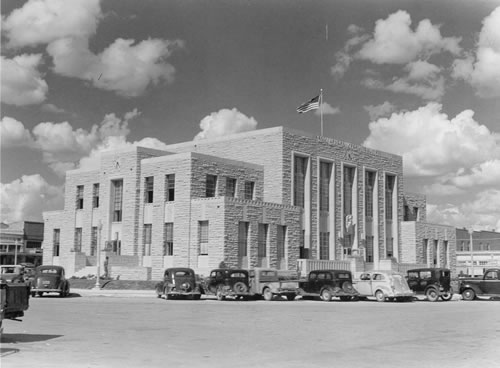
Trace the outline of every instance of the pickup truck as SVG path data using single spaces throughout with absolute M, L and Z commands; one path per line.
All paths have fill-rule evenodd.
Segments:
M 462 296 L 463 300 L 470 301 L 476 299 L 477 296 L 482 297 L 500 297 L 500 268 L 494 268 L 490 269 L 487 269 L 484 274 L 481 278 L 469 278 L 461 279 L 460 282 L 459 292 Z
M 342 270 L 314 270 L 309 273 L 307 281 L 299 281 L 298 295 L 301 295 L 303 299 L 312 299 L 319 296 L 324 301 L 330 301 L 333 297 L 337 297 L 342 301 L 358 300 L 359 295 L 358 291 L 354 289 L 352 282 L 352 274 L 350 271 Z
M 0 280 L 0 331 L 2 330 L 3 320 L 8 319 L 19 321 L 18 318 L 24 316 L 24 312 L 29 308 L 29 302 L 30 288 L 28 284 L 24 283 L 8 283 Z
M 270 268 L 255 268 L 249 271 L 251 292 L 258 297 L 262 297 L 267 301 L 271 301 L 274 296 L 285 297 L 290 301 L 293 301 L 297 295 L 298 281 L 290 280 L 285 280 L 278 275 L 278 270 Z

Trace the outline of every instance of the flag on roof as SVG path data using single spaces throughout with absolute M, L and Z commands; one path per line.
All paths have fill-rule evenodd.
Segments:
M 318 109 L 320 105 L 320 95 L 319 95 L 309 100 L 311 101 L 306 102 L 301 105 L 296 109 L 298 113 L 304 113 L 311 110 Z

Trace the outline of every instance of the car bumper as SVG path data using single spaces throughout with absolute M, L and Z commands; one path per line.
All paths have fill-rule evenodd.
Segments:
M 59 293 L 63 291 L 62 290 L 58 288 L 59 289 L 47 288 L 31 288 L 30 292 L 55 292 Z

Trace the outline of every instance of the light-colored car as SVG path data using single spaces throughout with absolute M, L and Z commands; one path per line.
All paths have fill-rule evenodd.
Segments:
M 375 297 L 377 301 L 382 302 L 387 300 L 406 301 L 410 301 L 414 299 L 414 293 L 410 288 L 404 276 L 399 273 L 391 271 L 370 271 L 359 274 L 361 275 L 355 281 L 355 288 L 360 294 L 360 299 L 371 297 Z

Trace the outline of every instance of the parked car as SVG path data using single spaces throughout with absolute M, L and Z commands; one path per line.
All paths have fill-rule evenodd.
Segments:
M 248 270 L 240 269 L 213 269 L 207 281 L 207 288 L 206 293 L 216 295 L 218 300 L 223 300 L 227 297 L 240 298 L 246 299 L 253 296 L 250 286 Z
M 267 268 L 256 268 L 249 271 L 251 292 L 255 295 L 263 298 L 267 301 L 272 300 L 274 296 L 286 297 L 288 300 L 293 301 L 297 295 L 298 281 L 280 279 L 277 269 Z
M 45 293 L 59 293 L 59 297 L 67 297 L 70 293 L 70 285 L 65 276 L 65 271 L 62 266 L 50 265 L 43 265 L 37 267 L 35 271 L 35 277 L 34 277 L 31 289 L 31 296 L 33 297 L 36 295 L 41 296 Z
M 490 269 L 487 269 L 481 278 L 471 278 L 461 279 L 459 288 L 459 292 L 462 296 L 463 300 L 470 301 L 476 299 L 476 297 L 500 297 L 500 268 L 494 268 Z
M 406 301 L 411 301 L 414 297 L 414 293 L 410 288 L 403 274 L 391 271 L 371 271 L 362 273 L 354 283 L 355 289 L 359 292 L 360 298 L 375 297 L 377 301 L 382 302 L 387 300 Z
M 423 268 L 419 269 L 407 270 L 408 280 L 408 284 L 413 291 L 418 295 L 425 295 L 428 300 L 434 302 L 440 298 L 445 301 L 451 300 L 453 293 L 451 285 L 451 273 L 449 269 L 443 268 Z
M 5 282 L 10 283 L 21 283 L 25 282 L 24 277 L 25 273 L 25 269 L 24 266 L 20 265 L 1 265 L 0 268 L 0 279 Z
M 299 281 L 299 288 L 297 292 L 300 295 L 305 299 L 309 299 L 319 297 L 325 301 L 330 301 L 333 297 L 337 297 L 344 301 L 355 300 L 358 298 L 359 294 L 352 284 L 352 274 L 350 271 L 342 270 L 315 270 L 310 272 L 306 281 Z
M 190 268 L 175 268 L 167 268 L 164 272 L 163 282 L 156 284 L 156 292 L 159 297 L 164 297 L 165 299 L 184 298 L 190 298 L 194 300 L 199 300 L 203 292 L 203 288 L 197 280 L 194 270 Z

